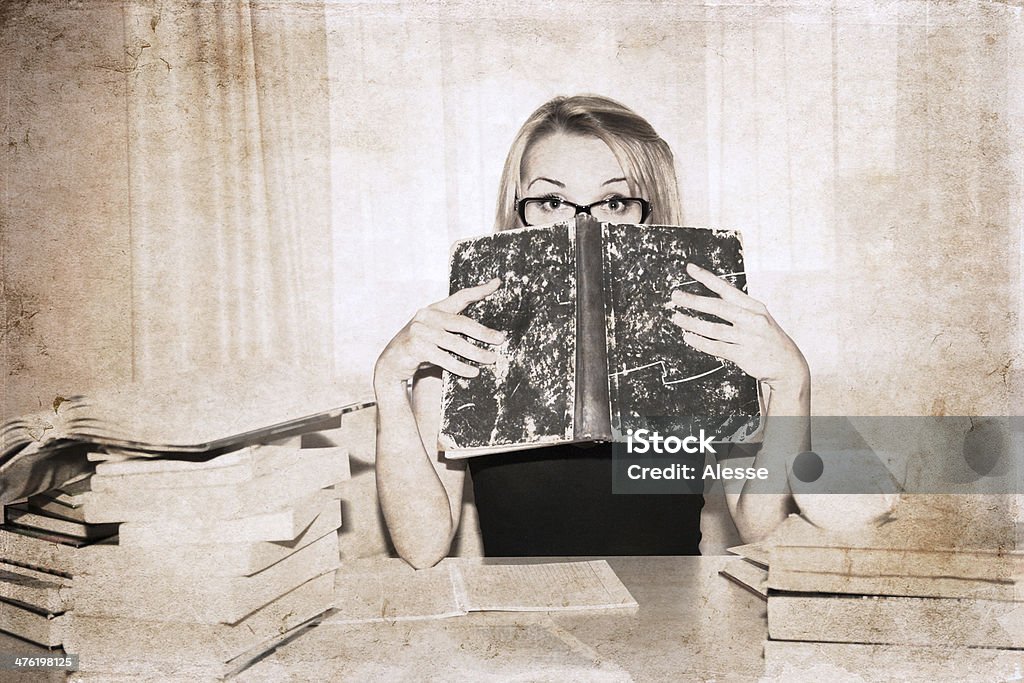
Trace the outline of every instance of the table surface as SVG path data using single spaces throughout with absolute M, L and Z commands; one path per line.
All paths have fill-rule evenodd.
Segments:
M 721 568 L 736 557 L 622 557 L 606 559 L 638 603 L 638 608 L 568 612 L 478 612 L 443 619 L 355 624 L 325 623 L 309 628 L 240 674 L 236 680 L 247 682 L 282 681 L 774 681 L 991 681 L 1024 680 L 1024 652 L 971 649 L 957 653 L 947 648 L 890 649 L 867 646 L 824 646 L 815 644 L 771 656 L 767 670 L 764 657 L 767 634 L 766 602 L 717 574 Z M 0 633 L 0 651 L 28 655 L 46 651 Z M 65 675 L 3 671 L 0 681 L 63 680 Z M 482 560 L 489 563 L 521 563 L 530 559 Z M 532 561 L 558 561 L 555 557 Z
M 607 560 L 639 604 L 637 609 L 539 613 L 481 612 L 441 620 L 362 624 L 323 624 L 311 629 L 240 675 L 242 681 L 321 680 L 552 680 L 620 681 L 631 680 L 756 680 L 763 673 L 762 646 L 767 634 L 765 602 L 717 574 L 728 557 L 620 557 Z

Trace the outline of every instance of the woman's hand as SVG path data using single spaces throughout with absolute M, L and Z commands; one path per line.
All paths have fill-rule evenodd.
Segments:
M 493 364 L 497 359 L 497 353 L 475 346 L 460 335 L 464 335 L 497 346 L 505 341 L 505 333 L 486 327 L 460 313 L 470 304 L 483 299 L 495 292 L 501 286 L 501 280 L 497 278 L 484 284 L 461 290 L 442 300 L 419 310 L 388 344 L 377 360 L 374 373 L 375 381 L 406 381 L 424 366 L 435 365 L 465 378 L 479 375 L 479 369 L 459 359 L 454 354 L 481 364 Z
M 679 312 L 673 313 L 672 322 L 684 330 L 683 340 L 693 348 L 733 362 L 745 372 L 775 389 L 805 386 L 809 381 L 809 371 L 805 358 L 791 338 L 786 334 L 771 316 L 764 305 L 712 273 L 689 262 L 686 273 L 722 298 L 703 296 L 680 291 L 673 292 L 671 302 L 675 306 L 714 315 L 727 323 L 713 323 Z

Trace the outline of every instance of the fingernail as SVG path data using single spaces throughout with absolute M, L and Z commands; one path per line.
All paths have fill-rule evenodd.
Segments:
M 693 270 L 703 270 L 693 262 L 688 262 L 686 267 L 688 271 Z

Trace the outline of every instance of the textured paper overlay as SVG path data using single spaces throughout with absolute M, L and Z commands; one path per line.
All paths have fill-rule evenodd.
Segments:
M 290 159 L 230 146 L 251 128 L 253 61 L 228 52 L 235 39 L 207 40 L 217 32 L 174 2 L 143 3 L 103 2 L 5 3 L 0 12 L 3 78 L 9 94 L 3 147 L 2 302 L 5 411 L 43 408 L 70 385 L 89 388 L 179 362 L 223 363 L 256 334 L 262 315 L 237 315 L 239 307 L 272 315 L 286 309 L 252 296 L 275 277 L 248 279 L 247 245 L 266 244 L 262 254 L 280 254 L 286 229 L 247 231 L 252 212 L 212 190 L 231 177 L 252 197 L 286 197 L 304 237 L 302 254 L 291 260 L 308 278 L 278 300 L 315 304 L 310 320 L 338 360 L 368 369 L 380 347 L 417 306 L 444 295 L 444 260 L 450 240 L 488 227 L 498 173 L 511 136 L 530 110 L 551 94 L 595 90 L 615 96 L 649 117 L 676 152 L 687 223 L 743 229 L 753 289 L 806 353 L 812 368 L 817 414 L 1001 414 L 1020 405 L 1021 225 L 1022 37 L 1019 9 L 1014 2 L 668 3 L 571 2 L 557 9 L 532 1 L 481 9 L 477 3 L 329 3 L 314 30 L 301 30 L 301 13 L 264 14 L 256 26 L 221 23 L 225 36 L 281 37 L 260 59 L 260 74 L 305 90 L 288 98 L 264 89 L 265 103 L 317 103 L 292 129 L 276 126 L 269 149 L 304 149 Z M 261 185 L 260 160 L 272 163 L 271 183 Z M 960 534 L 960 515 L 952 509 L 949 531 Z M 232 176 L 241 156 L 250 172 Z M 282 340 L 309 333 L 298 324 Z M 266 122 L 289 120 L 279 109 Z

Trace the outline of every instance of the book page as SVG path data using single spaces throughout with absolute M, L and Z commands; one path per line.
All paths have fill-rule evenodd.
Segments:
M 543 611 L 624 608 L 636 607 L 637 603 L 605 560 L 593 561 L 506 565 L 482 564 L 469 560 L 457 561 L 457 577 L 461 583 L 455 590 L 468 611 Z

